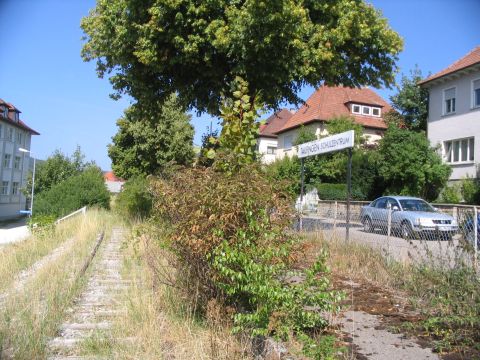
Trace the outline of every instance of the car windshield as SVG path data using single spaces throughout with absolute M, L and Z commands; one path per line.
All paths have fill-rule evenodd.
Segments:
M 431 205 L 430 205 L 426 202 L 422 200 L 412 199 L 403 199 L 405 200 L 400 200 L 400 203 L 404 211 L 414 211 L 431 212 L 435 212 L 435 211 Z

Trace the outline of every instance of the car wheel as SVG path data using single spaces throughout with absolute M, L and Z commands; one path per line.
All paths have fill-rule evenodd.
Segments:
M 369 217 L 366 217 L 363 222 L 364 227 L 364 231 L 369 233 L 372 232 L 373 232 L 374 228 L 373 229 L 372 223 Z
M 408 239 L 413 238 L 413 231 L 411 226 L 410 223 L 406 222 L 403 222 L 401 226 L 401 234 L 403 239 Z

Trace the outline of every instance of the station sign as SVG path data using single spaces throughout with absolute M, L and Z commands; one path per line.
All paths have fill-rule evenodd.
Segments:
M 345 132 L 333 135 L 317 140 L 305 143 L 298 145 L 298 157 L 301 158 L 326 153 L 337 151 L 349 148 L 353 148 L 354 144 L 354 130 L 350 130 Z

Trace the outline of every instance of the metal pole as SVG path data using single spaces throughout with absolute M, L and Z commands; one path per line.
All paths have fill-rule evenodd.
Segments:
M 34 193 L 35 176 L 36 164 L 36 159 L 33 157 L 34 162 L 33 165 L 32 183 L 31 198 L 30 215 L 30 217 L 33 216 L 33 211 Z M 31 156 L 31 153 L 30 154 Z
M 473 221 L 473 237 L 474 255 L 474 260 L 475 270 L 477 269 L 478 263 L 478 217 L 477 207 L 473 207 L 473 216 L 474 214 Z
M 346 242 L 350 241 L 349 240 L 350 220 L 350 213 L 351 191 L 351 176 L 352 168 L 351 170 L 352 164 L 352 150 L 350 147 L 348 150 L 348 154 L 347 175 L 347 201 L 346 222 Z
M 304 184 L 304 158 L 302 158 L 301 161 L 301 185 L 300 204 L 300 211 L 299 228 L 301 232 L 303 229 L 303 219 L 302 221 L 303 204 Z
M 391 229 L 392 211 L 391 203 L 390 202 L 387 206 L 387 256 L 391 255 L 390 254 L 390 243 Z

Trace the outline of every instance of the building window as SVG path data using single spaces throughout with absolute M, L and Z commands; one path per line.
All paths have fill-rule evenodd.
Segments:
M 14 169 L 19 170 L 21 165 L 21 158 L 19 156 L 15 156 L 14 165 Z
M 4 118 L 7 118 L 8 116 L 8 109 L 5 105 L 2 109 L 1 107 L 2 114 Z
M 362 114 L 365 115 L 370 115 L 371 111 L 371 108 L 368 106 L 362 106 Z
M 8 131 L 8 139 L 11 141 L 13 141 L 13 134 L 14 130 L 13 128 L 9 128 Z
M 372 115 L 374 116 L 379 117 L 381 116 L 381 112 L 380 108 L 374 108 L 376 107 L 372 108 Z
M 19 121 L 19 113 L 15 111 L 14 114 L 14 121 L 17 122 Z
M 9 154 L 4 154 L 3 165 L 4 168 L 10 168 L 11 155 Z
M 22 144 L 22 135 L 23 135 L 18 129 L 16 132 L 17 144 Z
M 14 195 L 18 195 L 19 193 L 19 182 L 12 182 L 12 194 Z
M 0 124 L 0 138 L 2 138 L 2 124 Z
M 354 105 L 356 104 L 352 105 L 352 113 L 359 114 L 361 113 L 361 106 L 359 105 Z
M 292 135 L 289 135 L 284 137 L 284 148 L 286 149 L 290 149 L 292 147 L 293 137 Z
M 267 154 L 271 154 L 272 155 L 276 154 L 276 149 L 277 149 L 276 147 L 268 146 L 267 149 Z
M 480 107 L 480 79 L 479 79 L 472 81 L 473 92 L 472 97 L 473 95 L 473 102 L 472 107 Z
M 455 112 L 456 106 L 456 88 L 452 88 L 444 90 L 444 114 L 450 114 Z
M 9 186 L 9 182 L 7 181 L 2 181 L 2 186 L 0 188 L 0 195 L 8 195 Z
M 448 141 L 444 142 L 445 158 L 446 163 L 455 163 L 474 162 L 474 139 L 472 136 L 471 138 L 461 139 Z

